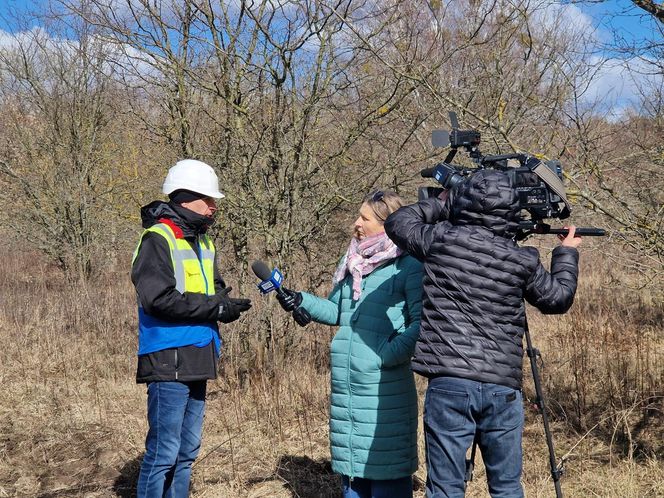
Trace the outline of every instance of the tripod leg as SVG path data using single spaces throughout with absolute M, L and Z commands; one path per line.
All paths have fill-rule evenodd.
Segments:
M 464 478 L 464 490 L 468 489 L 467 488 L 468 482 L 472 481 L 473 477 L 474 466 L 477 444 L 478 446 L 478 437 L 476 432 L 475 434 L 472 446 L 470 458 L 466 459 L 466 470 Z
M 525 320 L 525 334 L 527 345 L 527 354 L 529 358 L 536 392 L 536 403 L 541 413 L 542 417 L 549 454 L 549 459 L 551 474 L 553 480 L 557 498 L 562 498 L 563 496 L 560 482 L 560 478 L 563 472 L 562 467 L 557 466 L 553 441 L 549 426 L 543 393 L 537 363 L 537 356 L 539 356 L 539 351 L 533 348 L 528 326 L 527 319 Z

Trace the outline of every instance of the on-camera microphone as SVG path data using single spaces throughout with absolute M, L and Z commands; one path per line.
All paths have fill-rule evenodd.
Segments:
M 430 168 L 426 168 L 421 170 L 420 173 L 422 178 L 434 178 L 435 168 L 436 170 L 435 166 Z

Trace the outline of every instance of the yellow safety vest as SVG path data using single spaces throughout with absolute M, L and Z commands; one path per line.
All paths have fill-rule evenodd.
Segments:
M 132 266 L 138 254 L 144 235 L 149 232 L 156 233 L 163 237 L 168 242 L 176 283 L 176 290 L 181 293 L 196 293 L 210 295 L 215 295 L 214 271 L 215 249 L 210 238 L 206 235 L 199 236 L 197 241 L 200 259 L 187 239 L 176 237 L 174 230 L 166 223 L 158 223 L 144 231 L 132 258 Z M 146 313 L 138 302 L 139 326 L 139 356 L 166 349 L 193 345 L 202 347 L 214 341 L 217 355 L 221 346 L 216 321 L 209 323 L 198 323 L 165 321 Z

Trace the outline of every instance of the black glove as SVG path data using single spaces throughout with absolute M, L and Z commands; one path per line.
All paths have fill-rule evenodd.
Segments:
M 303 327 L 311 322 L 311 317 L 308 311 L 302 307 L 298 307 L 293 310 L 293 317 L 298 325 Z
M 282 292 L 277 294 L 277 299 L 284 310 L 288 312 L 292 311 L 302 303 L 302 296 L 300 292 L 293 291 L 283 287 L 281 287 Z
M 231 287 L 227 287 L 217 294 L 221 297 L 219 306 L 217 320 L 223 323 L 230 323 L 240 318 L 241 313 L 245 312 L 251 308 L 251 299 L 235 298 L 228 297 L 228 295 L 232 289 Z

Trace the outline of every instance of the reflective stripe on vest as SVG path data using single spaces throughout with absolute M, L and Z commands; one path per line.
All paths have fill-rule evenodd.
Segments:
M 200 259 L 191 245 L 185 238 L 178 239 L 168 225 L 161 223 L 152 226 L 144 231 L 132 258 L 132 265 L 138 255 L 144 235 L 150 232 L 158 234 L 164 238 L 168 244 L 176 282 L 176 290 L 181 293 L 196 293 L 210 295 L 215 294 L 214 273 L 215 249 L 208 235 L 201 235 L 197 241 Z M 139 303 L 139 356 L 161 350 L 192 345 L 202 347 L 214 341 L 216 354 L 219 354 L 221 345 L 216 321 L 209 323 L 196 323 L 165 321 L 147 314 Z
M 201 235 L 197 242 L 200 255 L 200 260 L 192 246 L 185 238 L 177 239 L 171 228 L 167 224 L 159 223 L 145 230 L 141 237 L 150 232 L 156 233 L 165 238 L 169 245 L 176 283 L 176 288 L 180 293 L 189 292 L 211 295 L 215 294 L 214 281 L 214 270 L 215 250 L 211 240 L 207 235 Z M 140 248 L 140 241 L 135 251 L 132 262 L 136 257 Z

